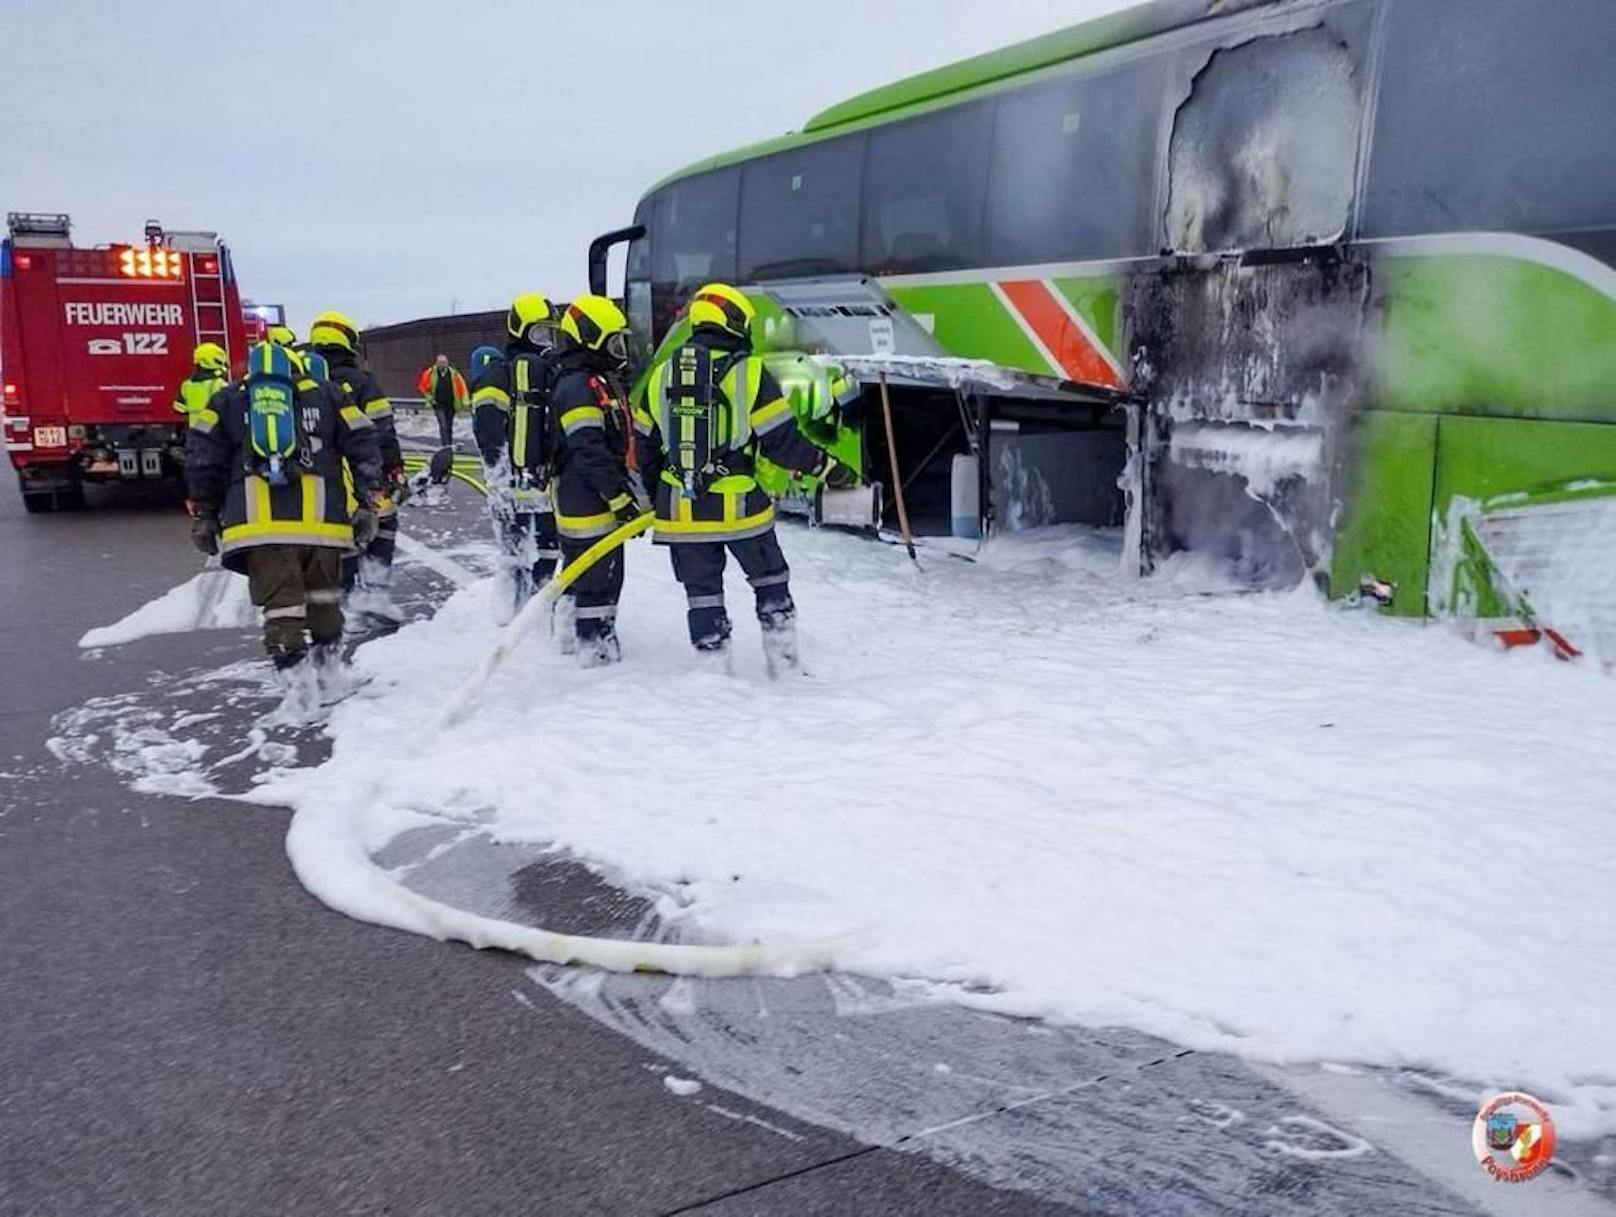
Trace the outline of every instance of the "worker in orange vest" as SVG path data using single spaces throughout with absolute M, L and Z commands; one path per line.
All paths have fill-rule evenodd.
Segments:
M 441 446 L 450 447 L 453 443 L 453 425 L 456 412 L 467 410 L 469 394 L 466 382 L 460 371 L 452 365 L 444 354 L 438 354 L 433 363 L 423 370 L 418 379 L 418 390 L 437 416 Z

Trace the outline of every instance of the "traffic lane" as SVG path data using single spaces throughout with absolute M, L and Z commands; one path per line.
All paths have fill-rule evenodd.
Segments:
M 100 687 L 99 679 L 83 667 L 76 643 L 85 630 L 108 623 L 198 573 L 204 559 L 189 544 L 188 522 L 172 487 L 157 484 L 92 488 L 87 510 L 29 515 L 14 482 L 0 492 L 0 551 L 7 567 L 0 581 L 0 668 L 0 715 L 22 711 L 56 710 L 78 702 Z
M 518 962 L 358 924 L 324 910 L 299 888 L 284 856 L 285 813 L 216 800 L 180 801 L 131 792 L 104 768 L 64 767 L 44 748 L 52 715 L 13 704 L 0 719 L 0 746 L 8 758 L 0 812 L 0 1004 L 7 1012 L 0 1040 L 0 1214 L 225 1213 L 665 1212 L 766 1189 L 782 1177 L 810 1190 L 822 1167 L 834 1195 L 839 1165 L 866 1147 L 723 1094 L 724 1114 L 677 1097 L 662 1084 L 666 1062 L 525 982 Z M 77 588 L 65 598 L 50 576 L 20 584 L 7 601 L 12 623 L 41 641 L 28 651 L 30 681 L 49 671 L 70 671 L 74 698 L 144 688 L 156 673 L 251 656 L 251 635 L 187 635 L 143 640 L 83 662 L 74 645 L 83 628 L 117 619 L 195 568 L 167 525 L 144 529 L 136 519 L 96 581 L 69 555 L 47 569 Z M 1000 1196 L 933 1163 L 881 1151 L 876 1168 L 896 1212 L 1067 1212 Z M 104 538 L 115 517 L 92 520 L 70 535 Z M 124 578 L 124 570 L 163 569 L 168 576 Z

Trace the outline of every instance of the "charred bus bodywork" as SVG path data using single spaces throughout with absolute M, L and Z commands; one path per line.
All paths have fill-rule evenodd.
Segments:
M 981 457 L 983 527 L 1129 520 L 1130 558 L 1147 571 L 1178 549 L 1213 550 L 1258 587 L 1312 578 L 1340 597 L 1368 588 L 1395 615 L 1458 614 L 1510 629 L 1531 616 L 1520 581 L 1563 601 L 1583 576 L 1552 553 L 1582 553 L 1616 482 L 1616 123 L 1616 7 L 1599 0 L 1249 0 L 1158 0 L 1125 13 L 891 85 L 817 115 L 799 133 L 692 166 L 648 191 L 636 211 L 623 294 L 646 351 L 667 339 L 690 289 L 710 277 L 744 284 L 789 343 L 801 334 L 787 302 L 792 284 L 843 285 L 848 318 L 870 317 L 803 344 L 835 357 L 892 353 L 891 308 L 927 335 L 932 362 L 962 361 L 1032 377 L 1033 389 L 975 376 L 976 409 L 960 410 L 951 386 L 911 382 L 898 393 L 899 447 L 907 461 L 973 453 Z M 922 516 L 945 519 L 946 474 L 909 468 Z M 853 410 L 839 417 L 843 440 L 884 470 L 881 439 Z M 1492 536 L 1487 563 L 1467 558 L 1464 536 Z M 1100 391 L 1118 385 L 1128 400 L 1110 409 Z

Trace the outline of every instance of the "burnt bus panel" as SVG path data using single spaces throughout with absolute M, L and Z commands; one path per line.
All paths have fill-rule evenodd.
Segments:
M 1181 549 L 1205 550 L 1230 559 L 1241 576 L 1262 587 L 1284 585 L 1320 569 L 1328 549 L 1345 451 L 1338 433 L 1364 397 L 1362 358 L 1370 288 L 1370 269 L 1331 250 L 1317 250 L 1288 261 L 1179 261 L 1133 279 L 1125 312 L 1129 349 L 1137 353 L 1136 391 L 1147 397 L 1145 529 L 1146 563 Z
M 1173 114 L 1161 219 L 1164 241 L 1180 255 L 1130 279 L 1123 311 L 1127 348 L 1136 363 L 1135 391 L 1146 399 L 1141 453 L 1144 565 L 1184 548 L 1227 558 L 1238 575 L 1256 586 L 1281 586 L 1310 574 L 1321 580 L 1338 508 L 1339 464 L 1351 458 L 1338 433 L 1363 398 L 1364 333 L 1369 311 L 1370 271 L 1338 245 L 1353 226 L 1354 193 L 1363 134 L 1374 5 L 1350 2 L 1265 24 L 1257 36 L 1247 27 L 1185 53 L 1182 99 Z
M 1255 40 L 1213 52 L 1175 116 L 1169 154 L 1169 185 L 1165 221 L 1169 248 L 1187 252 L 1295 247 L 1337 241 L 1349 230 L 1364 103 L 1364 74 L 1347 46 L 1323 26 L 1316 28 Z

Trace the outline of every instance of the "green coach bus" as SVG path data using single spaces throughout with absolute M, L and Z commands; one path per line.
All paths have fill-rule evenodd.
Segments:
M 628 242 L 622 294 L 644 356 L 678 335 L 678 315 L 692 289 L 709 278 L 737 282 L 758 304 L 767 343 L 787 370 L 838 361 L 867 385 L 858 399 L 832 407 L 809 391 L 793 395 L 807 422 L 874 483 L 890 468 L 875 379 L 890 383 L 901 484 L 923 530 L 1009 529 L 1070 521 L 1125 529 L 1125 559 L 1147 571 L 1177 550 L 1212 551 L 1258 587 L 1313 578 L 1337 596 L 1373 595 L 1387 613 L 1462 616 L 1514 641 L 1616 624 L 1616 141 L 1616 4 L 1609 0 L 1153 0 L 1130 10 L 878 88 L 813 116 L 798 132 L 691 165 L 648 190 L 628 227 L 598 238 L 590 252 L 592 286 L 604 291 L 609 247 Z

